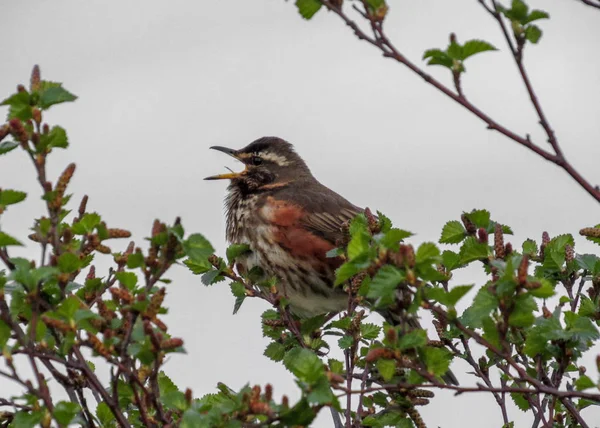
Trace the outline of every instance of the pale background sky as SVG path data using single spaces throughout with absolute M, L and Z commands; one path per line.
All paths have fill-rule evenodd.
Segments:
M 418 233 L 413 243 L 437 239 L 444 223 L 473 208 L 489 208 L 494 219 L 513 226 L 516 245 L 528 237 L 539 239 L 542 232 L 576 234 L 581 227 L 598 224 L 599 206 L 563 172 L 498 134 L 486 130 L 483 124 L 396 63 L 382 58 L 373 48 L 360 41 L 333 15 L 322 11 L 309 23 L 300 18 L 293 3 L 280 0 L 195 1 L 38 1 L 2 2 L 0 96 L 11 94 L 17 83 L 26 82 L 33 64 L 40 64 L 44 79 L 60 81 L 81 98 L 75 103 L 54 108 L 45 120 L 66 127 L 72 148 L 51 157 L 49 171 L 53 180 L 70 160 L 78 166 L 71 188 L 77 202 L 85 192 L 90 196 L 89 210 L 98 210 L 110 226 L 130 229 L 139 245 L 148 234 L 154 217 L 169 221 L 180 215 L 188 232 L 203 232 L 223 255 L 225 247 L 222 203 L 226 184 L 202 181 L 203 177 L 224 171 L 223 165 L 239 167 L 207 147 L 214 145 L 241 147 L 263 135 L 276 135 L 291 141 L 320 180 L 356 204 L 383 211 L 401 227 Z M 197 278 L 180 268 L 173 270 L 167 298 L 170 332 L 185 339 L 188 356 L 174 356 L 165 369 L 181 388 L 191 387 L 197 396 L 213 391 L 219 380 L 237 389 L 245 383 L 274 383 L 275 392 L 298 396 L 292 378 L 280 365 L 261 356 L 267 341 L 261 337 L 259 314 L 268 307 L 261 301 L 247 301 L 237 316 L 230 315 L 234 301 L 225 282 L 206 289 Z M 569 159 L 584 175 L 599 184 L 600 132 L 599 120 L 600 66 L 597 42 L 600 38 L 600 12 L 570 0 L 530 1 L 531 6 L 546 9 L 553 18 L 539 23 L 545 32 L 540 44 L 526 50 L 526 64 L 547 114 Z M 424 49 L 447 46 L 448 34 L 454 31 L 460 41 L 482 37 L 502 50 L 469 59 L 463 89 L 469 98 L 498 121 L 521 134 L 530 133 L 537 143 L 544 139 L 498 29 L 475 0 L 435 1 L 392 1 L 386 31 L 402 52 L 418 64 Z M 499 427 L 502 419 L 491 395 L 439 396 L 421 412 L 430 427 Z M 24 239 L 41 207 L 31 165 L 21 152 L 0 158 L 0 186 L 32 192 L 27 201 L 2 215 L 2 228 Z M 514 408 L 510 411 L 518 426 L 526 426 L 528 418 Z M 447 70 L 430 68 L 430 73 L 449 83 Z M 473 274 L 461 273 L 455 284 L 474 281 Z M 578 238 L 578 252 L 597 250 Z M 314 426 L 331 426 L 327 413 Z M 2 379 L 1 391 L 15 388 Z

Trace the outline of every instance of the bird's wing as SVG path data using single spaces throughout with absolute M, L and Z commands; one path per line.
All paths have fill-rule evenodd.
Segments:
M 303 208 L 303 214 L 299 220 L 300 224 L 312 233 L 326 240 L 335 246 L 339 245 L 347 239 L 344 229 L 344 224 L 352 220 L 355 216 L 364 210 L 354 205 L 338 194 L 324 186 L 320 185 L 313 185 L 309 191 L 297 192 L 291 196 L 293 201 Z
M 339 208 L 334 211 L 329 210 L 325 211 L 316 210 L 312 211 L 306 211 L 300 220 L 301 224 L 312 232 L 320 236 L 335 245 L 340 245 L 346 238 L 344 229 L 344 225 L 353 219 L 361 210 L 354 207 L 335 207 Z

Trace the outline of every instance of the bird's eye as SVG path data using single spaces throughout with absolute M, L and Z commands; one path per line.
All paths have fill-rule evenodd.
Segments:
M 263 161 L 261 157 L 257 156 L 253 156 L 252 159 L 252 164 L 256 166 L 261 165 Z

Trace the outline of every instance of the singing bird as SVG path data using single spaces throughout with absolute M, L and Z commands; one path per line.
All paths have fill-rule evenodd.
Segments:
M 326 257 L 326 253 L 345 240 L 344 225 L 363 210 L 322 184 L 313 176 L 305 162 L 296 152 L 291 144 L 277 137 L 263 137 L 238 150 L 217 146 L 210 148 L 230 155 L 245 165 L 244 171 L 215 175 L 204 179 L 209 180 L 230 179 L 226 199 L 226 237 L 231 244 L 247 244 L 251 250 L 236 261 L 247 271 L 258 265 L 268 277 L 277 277 L 280 290 L 289 299 L 291 311 L 301 317 L 308 317 L 330 312 L 339 312 L 348 307 L 348 296 L 341 287 L 334 287 L 335 271 L 342 262 L 339 258 Z M 443 377 L 447 383 L 457 384 L 455 377 L 449 372 Z M 387 317 L 388 322 L 397 323 L 397 318 Z M 410 323 L 418 327 L 418 321 L 414 318 Z

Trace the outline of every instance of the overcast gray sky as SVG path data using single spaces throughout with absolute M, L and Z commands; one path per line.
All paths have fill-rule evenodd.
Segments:
M 278 135 L 294 144 L 317 178 L 358 205 L 383 211 L 400 227 L 416 232 L 415 243 L 437 239 L 444 223 L 473 208 L 489 208 L 494 219 L 514 227 L 516 245 L 528 237 L 539 239 L 542 232 L 576 234 L 581 227 L 598 224 L 599 206 L 562 171 L 486 128 L 483 124 L 397 64 L 382 58 L 373 48 L 357 40 L 335 16 L 322 11 L 309 23 L 299 17 L 293 4 L 282 0 L 192 1 L 2 1 L 0 96 L 11 94 L 17 83 L 26 82 L 33 64 L 40 64 L 44 79 L 61 81 L 80 99 L 75 103 L 54 108 L 45 119 L 67 128 L 72 148 L 51 158 L 49 172 L 53 178 L 72 160 L 78 167 L 71 189 L 78 201 L 84 192 L 90 195 L 89 209 L 98 210 L 110 226 L 130 229 L 141 245 L 155 217 L 170 221 L 180 215 L 188 231 L 203 232 L 221 253 L 225 253 L 223 203 L 226 183 L 204 182 L 202 178 L 238 165 L 207 148 L 212 145 L 240 147 L 263 135 Z M 180 387 L 191 387 L 197 396 L 213 391 L 219 380 L 237 389 L 245 383 L 274 383 L 275 392 L 298 396 L 290 374 L 261 355 L 267 341 L 261 337 L 259 315 L 268 305 L 259 301 L 248 301 L 237 316 L 231 315 L 233 299 L 225 283 L 208 288 L 182 269 L 175 269 L 168 290 L 170 332 L 185 339 L 188 356 L 173 356 L 166 369 Z M 600 12 L 572 0 L 530 1 L 531 6 L 547 10 L 553 19 L 539 23 L 545 33 L 539 45 L 527 49 L 526 61 L 533 83 L 566 154 L 583 175 L 599 183 L 600 131 L 598 112 L 600 85 Z M 418 64 L 424 49 L 447 46 L 448 34 L 454 31 L 460 41 L 479 37 L 496 45 L 501 51 L 482 54 L 468 61 L 463 90 L 472 101 L 506 126 L 543 144 L 544 137 L 496 26 L 475 0 L 390 1 L 387 31 L 399 48 Z M 429 426 L 499 427 L 501 418 L 491 395 L 438 396 L 422 413 Z M 38 192 L 31 166 L 21 153 L 0 158 L 0 186 Z M 32 223 L 31 212 L 41 213 L 42 204 L 33 192 L 26 202 L 2 216 L 2 228 L 24 238 Z M 449 84 L 447 70 L 430 68 L 430 72 Z M 522 427 L 527 419 L 514 408 L 510 414 Z M 461 273 L 456 284 L 474 281 L 472 273 Z M 578 238 L 578 252 L 597 250 Z M 331 426 L 328 414 L 314 426 Z

